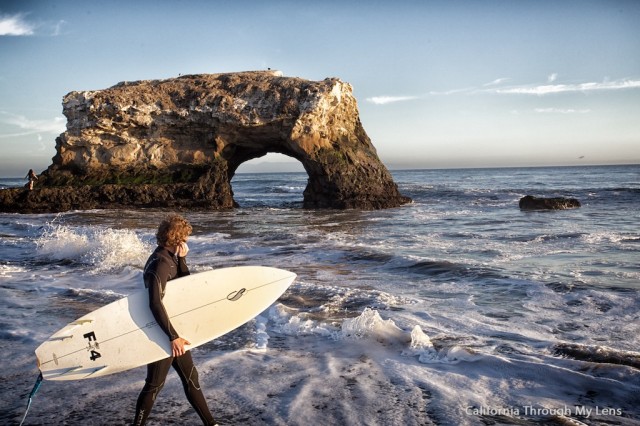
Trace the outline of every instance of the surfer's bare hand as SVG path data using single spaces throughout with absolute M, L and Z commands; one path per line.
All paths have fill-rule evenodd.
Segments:
M 189 250 L 189 248 L 186 242 L 182 242 L 177 246 L 176 255 L 178 257 L 185 257 L 187 254 Z
M 185 345 L 190 345 L 190 342 L 185 339 L 179 337 L 171 341 L 172 349 L 172 356 L 175 357 L 183 355 L 186 352 Z

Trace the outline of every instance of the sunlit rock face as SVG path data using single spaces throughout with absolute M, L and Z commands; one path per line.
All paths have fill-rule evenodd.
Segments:
M 282 76 L 278 70 L 221 74 L 193 75 L 164 80 L 123 82 L 104 90 L 72 92 L 63 98 L 63 111 L 68 120 L 67 130 L 56 139 L 56 156 L 39 183 L 40 188 L 31 192 L 29 196 L 53 211 L 75 208 L 95 208 L 127 206 L 230 208 L 235 206 L 230 182 L 239 165 L 251 159 L 274 153 L 287 155 L 301 161 L 309 177 L 303 200 L 305 208 L 341 208 L 374 209 L 395 207 L 411 201 L 400 194 L 389 172 L 379 159 L 375 149 L 360 122 L 358 108 L 350 85 L 336 78 L 314 81 Z M 65 202 L 49 199 L 45 192 L 55 189 Z

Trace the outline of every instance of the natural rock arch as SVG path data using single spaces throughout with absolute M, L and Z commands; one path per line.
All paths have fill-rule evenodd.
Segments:
M 300 208 L 303 204 L 303 193 L 308 181 L 308 175 L 300 162 L 291 157 L 277 153 L 268 153 L 267 155 L 254 161 L 250 160 L 241 164 L 236 171 L 230 181 L 232 186 L 234 200 L 238 207 L 246 208 L 251 207 L 277 207 Z
M 231 208 L 234 204 L 231 181 L 238 167 L 246 161 L 272 153 L 284 154 L 300 161 L 308 175 L 308 183 L 303 195 L 305 208 L 349 208 L 372 209 L 395 207 L 411 201 L 401 195 L 389 172 L 380 160 L 360 121 L 356 102 L 350 85 L 337 79 L 315 81 L 286 77 L 276 71 L 205 75 L 194 75 L 165 80 L 124 82 L 105 90 L 68 93 L 63 100 L 64 113 L 68 120 L 67 131 L 56 139 L 56 154 L 42 181 L 41 196 L 29 195 L 48 205 L 64 203 L 50 209 L 132 206 Z M 45 195 L 47 188 L 58 193 Z

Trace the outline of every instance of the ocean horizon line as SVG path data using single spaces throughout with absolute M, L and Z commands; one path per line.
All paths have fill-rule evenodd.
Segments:
M 390 172 L 399 171 L 419 171 L 430 170 L 434 171 L 441 170 L 445 171 L 450 170 L 482 170 L 505 169 L 542 169 L 565 168 L 582 168 L 621 167 L 627 167 L 640 166 L 640 162 L 635 162 L 631 163 L 594 164 L 576 164 L 554 165 L 532 165 L 510 166 L 453 166 L 431 167 L 387 167 Z M 236 174 L 307 174 L 305 170 L 299 171 L 237 171 Z M 27 180 L 23 176 L 0 176 L 2 180 Z M 296 163 L 285 163 L 290 165 Z

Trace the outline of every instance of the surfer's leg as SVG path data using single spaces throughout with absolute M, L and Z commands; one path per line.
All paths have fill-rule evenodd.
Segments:
M 208 408 L 207 403 L 200 386 L 198 378 L 198 373 L 193 363 L 190 350 L 183 355 L 173 359 L 173 366 L 179 375 L 181 380 L 188 400 L 200 417 L 204 425 L 214 425 L 216 424 L 211 413 Z
M 170 357 L 147 365 L 147 376 L 145 380 L 145 384 L 138 398 L 136 406 L 136 412 L 133 424 L 135 426 L 140 426 L 145 424 L 158 394 L 164 385 L 167 374 L 172 362 L 173 358 Z

